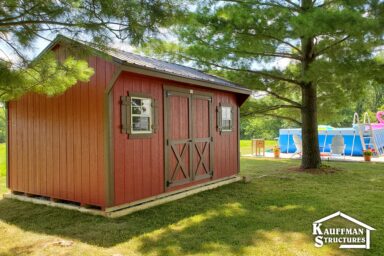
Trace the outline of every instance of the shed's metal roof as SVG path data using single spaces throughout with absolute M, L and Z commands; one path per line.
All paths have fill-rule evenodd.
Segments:
M 160 60 L 148 57 L 143 56 L 129 52 L 124 51 L 116 49 L 112 49 L 107 52 L 111 56 L 131 64 L 159 71 L 164 72 L 182 77 L 203 81 L 209 82 L 228 87 L 247 90 L 249 90 L 243 87 L 218 77 L 208 74 L 196 69 L 189 67 Z
M 58 35 L 40 54 L 36 59 L 37 59 L 44 54 L 62 40 L 65 41 L 82 45 L 107 55 L 124 64 L 136 66 L 136 67 L 152 71 L 195 81 L 206 84 L 208 84 L 204 86 L 231 91 L 248 95 L 250 95 L 252 91 L 239 85 L 213 75 L 208 74 L 196 69 L 189 67 L 164 61 L 117 49 L 110 48 L 107 50 L 100 50 L 91 43 L 72 39 L 62 35 Z

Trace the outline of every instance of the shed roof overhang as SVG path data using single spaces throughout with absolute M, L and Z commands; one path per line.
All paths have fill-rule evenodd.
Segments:
M 239 105 L 245 102 L 245 101 L 252 93 L 252 91 L 246 88 L 236 85 L 232 86 L 228 86 L 213 82 L 202 79 L 193 78 L 179 75 L 169 72 L 131 63 L 124 60 L 116 57 L 108 53 L 102 51 L 94 47 L 90 46 L 83 42 L 74 40 L 64 36 L 58 35 L 35 59 L 35 61 L 40 58 L 46 53 L 51 50 L 56 46 L 62 44 L 75 44 L 79 46 L 86 47 L 93 54 L 106 60 L 111 61 L 119 66 L 122 71 L 126 71 L 150 76 L 174 81 L 179 82 L 186 83 L 203 87 L 225 91 L 234 92 L 232 93 L 240 94 L 239 101 Z

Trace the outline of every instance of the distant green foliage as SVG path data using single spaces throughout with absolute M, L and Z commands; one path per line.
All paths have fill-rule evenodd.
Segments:
M 283 120 L 273 119 L 265 117 L 258 118 L 243 118 L 241 124 L 241 138 L 244 139 L 261 138 L 269 140 L 275 139 L 278 135 L 279 129 L 285 127 Z
M 0 146 L 0 177 L 6 175 L 6 147 L 5 143 L 1 143 Z
M 0 144 L 3 143 L 5 143 L 6 139 L 6 120 L 5 111 L 4 107 L 0 107 Z
M 240 143 L 240 152 L 241 156 L 249 155 L 253 153 L 252 152 L 251 140 L 241 140 Z M 268 151 L 272 152 L 272 150 L 275 146 L 279 145 L 278 144 L 277 140 L 265 140 L 265 143 L 266 151 Z M 259 138 L 261 137 L 256 137 Z

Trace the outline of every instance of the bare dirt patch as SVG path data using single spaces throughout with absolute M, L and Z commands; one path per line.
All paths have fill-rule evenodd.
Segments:
M 318 175 L 321 174 L 331 174 L 342 171 L 342 169 L 333 167 L 327 165 L 323 165 L 319 168 L 315 169 L 306 169 L 299 167 L 291 167 L 287 169 L 287 171 L 292 172 L 301 172 Z

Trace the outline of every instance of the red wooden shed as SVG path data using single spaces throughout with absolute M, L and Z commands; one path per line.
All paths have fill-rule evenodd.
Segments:
M 56 201 L 76 202 L 81 206 L 95 206 L 107 213 L 170 198 L 176 198 L 235 180 L 239 171 L 239 107 L 250 95 L 251 91 L 217 77 L 209 75 L 194 69 L 118 50 L 110 50 L 102 53 L 94 48 L 88 62 L 95 72 L 88 83 L 78 83 L 60 96 L 51 97 L 35 94 L 29 94 L 8 103 L 8 186 L 14 196 L 39 196 Z M 69 55 L 67 44 L 74 44 L 89 48 L 89 46 L 59 35 L 44 51 L 55 51 L 60 59 Z

